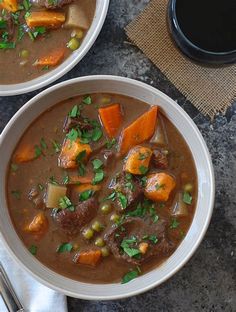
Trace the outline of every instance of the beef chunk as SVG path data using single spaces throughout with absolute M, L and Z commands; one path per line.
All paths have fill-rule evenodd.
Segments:
M 15 30 L 15 26 L 13 18 L 11 14 L 7 12 L 6 13 L 3 18 L 4 22 L 5 21 L 7 25 L 7 32 L 6 32 L 8 39 L 12 39 L 12 38 L 14 35 Z M 0 38 L 2 35 L 5 31 L 4 27 L 3 29 L 0 29 Z
M 76 208 L 73 212 L 68 209 L 64 209 L 59 212 L 54 216 L 55 220 L 58 224 L 67 234 L 72 236 L 78 234 L 82 228 L 84 226 L 88 223 L 95 217 L 97 213 L 98 207 L 99 206 L 97 201 L 95 198 L 91 198 L 86 201 L 79 203 Z
M 28 199 L 32 202 L 33 202 L 33 203 L 37 209 L 45 209 L 45 206 L 43 198 L 43 194 L 40 192 L 39 191 L 37 187 L 33 187 L 30 191 L 28 195 Z
M 117 203 L 121 210 L 130 208 L 142 197 L 143 193 L 143 191 L 139 184 L 139 183 L 135 177 L 133 177 L 129 174 L 123 172 L 119 174 L 118 174 L 115 179 L 111 182 L 110 188 L 114 189 L 117 193 Z M 128 202 L 126 204 L 124 207 L 124 200 Z M 124 199 L 122 202 L 122 196 Z
M 64 123 L 63 130 L 66 134 L 67 133 L 73 128 L 74 128 L 78 127 L 81 130 L 92 130 L 93 128 L 93 126 L 85 122 L 82 117 L 71 117 L 67 116 Z
M 166 154 L 161 150 L 155 149 L 153 152 L 152 160 L 153 164 L 156 168 L 165 169 L 169 168 L 168 167 L 168 159 Z
M 31 0 L 32 5 L 39 7 L 45 7 L 49 9 L 55 9 L 63 7 L 63 6 L 71 3 L 75 0 Z
M 167 237 L 167 222 L 164 220 L 159 220 L 156 224 L 149 218 L 144 219 L 136 217 L 128 217 L 121 227 L 112 228 L 105 234 L 105 238 L 106 243 L 115 257 L 115 258 L 124 260 L 135 265 L 138 265 L 148 260 L 153 256 L 160 257 L 160 260 L 170 255 L 174 249 L 174 244 L 169 241 Z M 132 257 L 122 250 L 121 243 L 128 239 L 135 240 L 129 247 L 138 250 L 140 242 L 148 242 L 148 248 L 145 254 L 140 254 Z M 152 238 L 154 237 L 158 239 L 158 241 L 149 239 L 150 237 Z

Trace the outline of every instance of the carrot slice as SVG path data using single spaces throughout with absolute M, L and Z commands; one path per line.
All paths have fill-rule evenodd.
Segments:
M 126 161 L 124 167 L 124 171 L 136 175 L 143 175 L 142 168 L 149 168 L 149 164 L 151 159 L 152 153 L 153 153 L 151 149 L 146 147 L 141 146 L 137 146 L 132 149 L 131 149 L 129 153 Z
M 14 156 L 14 161 L 17 163 L 22 163 L 34 160 L 36 157 L 35 151 L 35 147 L 32 145 L 22 145 L 16 152 L 16 154 Z
M 98 111 L 99 111 L 99 115 L 103 125 L 109 137 L 112 138 L 116 136 L 121 125 L 122 121 L 122 114 L 120 104 L 112 104 L 112 105 L 105 107 L 100 108 Z
M 53 51 L 49 54 L 46 56 L 40 57 L 42 58 L 37 59 L 33 65 L 36 66 L 55 66 L 59 64 L 63 60 L 65 53 L 65 48 L 61 48 Z
M 158 108 L 157 106 L 153 106 L 152 108 L 137 119 L 130 125 L 126 128 L 122 132 L 119 144 L 119 151 L 121 156 L 126 154 L 129 150 L 131 148 L 136 145 L 140 144 L 150 138 L 153 134 L 155 130 Z
M 97 185 L 93 185 L 89 183 L 87 184 L 75 185 L 73 186 L 73 190 L 76 192 L 81 193 L 88 190 L 91 190 L 95 192 L 95 191 L 99 191 L 101 188 L 101 186 Z
M 89 175 L 83 176 L 78 176 L 78 174 L 73 174 L 75 175 L 70 174 L 72 175 L 69 175 L 69 180 L 68 184 L 91 184 L 93 179 L 93 176 L 88 174 Z
M 170 194 L 175 187 L 176 183 L 173 177 L 166 173 L 162 172 L 153 174 L 147 176 L 147 181 L 144 194 L 148 199 L 159 202 L 166 202 L 169 198 Z
M 16 12 L 18 9 L 18 5 L 17 0 L 4 0 L 0 1 L 0 8 L 6 9 L 8 11 L 12 12 Z
M 59 28 L 65 21 L 65 14 L 61 13 L 62 12 L 48 11 L 34 11 L 36 12 L 31 12 L 26 18 L 26 22 L 29 27 L 31 28 L 39 26 L 44 26 L 48 28 Z
M 81 252 L 75 256 L 75 262 L 78 264 L 83 264 L 92 266 L 96 266 L 96 265 L 99 261 L 101 258 L 102 253 L 101 252 L 100 250 L 89 250 L 91 251 L 87 251 Z

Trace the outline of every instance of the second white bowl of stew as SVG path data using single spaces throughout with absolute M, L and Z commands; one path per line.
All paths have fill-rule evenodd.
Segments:
M 47 85 L 59 78 L 75 66 L 86 54 L 96 39 L 104 22 L 110 0 L 0 0 L 0 66 L 1 70 L 0 81 L 0 95 L 5 96 L 29 92 Z
M 201 134 L 186 113 L 171 99 L 159 91 L 143 83 L 121 77 L 105 76 L 92 76 L 70 80 L 57 85 L 41 93 L 28 102 L 13 118 L 4 130 L 0 140 L 1 165 L 0 184 L 1 207 L 0 214 L 0 230 L 10 251 L 25 268 L 46 285 L 72 296 L 87 299 L 110 299 L 121 298 L 137 294 L 160 284 L 180 269 L 193 254 L 205 234 L 212 213 L 214 197 L 214 180 L 211 159 Z

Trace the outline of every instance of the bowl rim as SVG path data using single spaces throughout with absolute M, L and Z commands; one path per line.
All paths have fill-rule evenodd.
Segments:
M 26 81 L 21 83 L 0 85 L 0 96 L 12 96 L 16 95 L 25 94 L 39 89 L 47 86 L 55 81 L 60 78 L 74 68 L 85 56 L 89 51 L 95 42 L 97 38 L 100 33 L 106 18 L 109 6 L 110 0 L 102 0 L 96 0 L 96 9 L 97 11 L 97 5 L 99 1 L 99 5 L 101 6 L 100 11 L 101 11 L 99 16 L 96 15 L 96 11 L 90 28 L 83 41 L 81 46 L 78 50 L 74 52 L 60 64 L 49 72 L 39 76 L 31 80 Z M 71 58 L 70 62 L 66 65 L 66 61 Z M 90 29 L 93 25 L 94 27 L 93 33 Z
M 209 225 L 213 210 L 215 194 L 215 185 L 213 165 L 211 159 L 211 157 L 206 144 L 198 128 L 186 112 L 173 100 L 168 96 L 155 88 L 142 82 L 132 79 L 123 77 L 107 75 L 94 75 L 90 76 L 81 77 L 68 80 L 55 85 L 43 91 L 35 96 L 24 105 L 20 109 L 12 118 L 8 123 L 0 136 L 0 147 L 2 146 L 3 138 L 14 125 L 17 121 L 18 117 L 25 113 L 28 109 L 34 105 L 36 105 L 38 100 L 61 88 L 70 85 L 70 84 L 93 81 L 108 80 L 123 83 L 145 89 L 159 96 L 170 103 L 179 114 L 188 121 L 191 125 L 195 135 L 196 135 L 202 147 L 204 155 L 206 158 L 207 166 L 209 173 L 210 186 L 209 201 L 209 205 L 206 216 L 204 220 L 204 225 L 201 229 L 199 235 L 195 240 L 192 248 L 183 259 L 182 258 L 176 266 L 167 274 L 162 278 L 153 282 L 148 285 L 137 290 L 135 288 L 126 293 L 114 295 L 102 295 L 78 294 L 77 292 L 65 289 L 50 282 L 45 280 L 30 269 L 24 262 L 19 259 L 14 250 L 13 247 L 8 245 L 6 235 L 0 232 L 0 235 L 6 248 L 12 256 L 22 267 L 39 281 L 48 287 L 72 297 L 89 300 L 109 300 L 122 299 L 143 293 L 163 283 L 181 269 L 186 264 L 196 251 L 205 235 L 206 232 Z M 103 285 L 106 286 L 115 284 L 97 284 L 97 286 Z M 152 274 L 155 269 L 148 273 Z M 89 285 L 88 283 L 79 283 Z

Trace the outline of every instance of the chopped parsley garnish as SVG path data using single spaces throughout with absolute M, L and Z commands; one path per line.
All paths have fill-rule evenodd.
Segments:
M 84 158 L 85 160 L 86 154 L 86 150 L 84 150 L 80 152 L 76 158 L 76 161 L 78 165 L 78 172 L 80 176 L 84 176 L 86 172 L 86 168 L 83 162 Z
M 189 205 L 193 204 L 192 203 L 192 197 L 188 192 L 184 192 L 183 195 L 183 202 Z
M 103 133 L 101 129 L 97 127 L 96 126 L 93 130 L 92 135 L 92 139 L 95 143 L 96 142 L 103 136 Z
M 43 191 L 45 187 L 41 184 L 39 182 L 38 187 L 40 191 Z
M 171 229 L 175 229 L 179 226 L 180 222 L 176 221 L 178 220 L 174 218 L 175 219 L 172 219 L 170 227 Z
M 84 160 L 86 156 L 86 150 L 84 150 L 80 152 L 76 158 L 76 162 L 78 163 Z
M 142 166 L 139 167 L 139 170 L 141 174 L 145 175 L 148 171 L 149 169 L 146 167 L 142 165 Z
M 11 193 L 15 198 L 19 200 L 21 197 L 21 192 L 17 190 L 13 190 L 12 192 L 11 190 Z
M 95 175 L 93 179 L 93 184 L 96 184 L 102 181 L 103 181 L 103 180 L 105 176 L 104 171 L 102 169 L 98 169 L 98 171 L 97 169 Z
M 147 238 L 153 243 L 156 244 L 158 241 L 158 239 L 156 235 L 151 235 Z
M 120 192 L 117 192 L 117 197 L 122 207 L 122 209 L 126 209 L 128 204 L 128 200 L 124 194 Z
M 134 270 L 129 272 L 122 278 L 121 284 L 123 284 L 127 283 L 136 278 L 137 278 L 139 274 L 138 270 Z
M 58 245 L 57 251 L 58 253 L 71 252 L 73 248 L 72 244 L 70 243 L 62 243 L 59 247 Z
M 106 142 L 106 146 L 109 150 L 110 149 L 117 144 L 117 140 L 114 138 L 111 140 Z
M 36 144 L 34 148 L 35 152 L 35 158 L 37 158 L 41 156 L 42 155 L 42 151 L 40 147 L 37 145 Z
M 150 215 L 154 223 L 155 223 L 159 220 L 159 216 L 158 216 L 154 207 L 150 207 L 149 210 Z
M 70 179 L 69 175 L 65 175 L 63 179 L 63 184 L 69 184 L 70 180 Z
M 75 105 L 69 113 L 68 116 L 74 118 L 75 118 L 80 115 L 80 113 L 79 109 L 77 105 Z
M 99 159 L 94 159 L 92 162 L 94 170 L 100 169 L 103 165 L 103 162 Z
M 84 97 L 82 102 L 87 105 L 93 104 L 92 103 L 92 99 L 90 95 Z
M 44 65 L 46 66 L 43 66 L 41 70 L 49 70 L 50 66 L 48 65 Z
M 0 49 L 14 49 L 16 45 L 15 44 L 14 42 L 1 42 L 0 40 Z
M 29 0 L 23 0 L 23 5 L 26 11 L 29 11 L 30 7 L 31 9 L 31 4 Z
M 83 192 L 80 194 L 79 200 L 81 201 L 85 201 L 89 199 L 93 194 L 93 191 L 91 190 L 87 190 Z
M 53 148 L 55 152 L 55 153 L 59 153 L 61 149 L 61 148 L 60 144 L 55 140 L 53 140 L 52 143 Z
M 145 215 L 147 211 L 148 210 L 144 207 L 143 207 L 141 203 L 138 203 L 137 208 L 135 210 L 127 212 L 126 215 L 126 216 L 133 217 L 138 217 L 143 218 Z
M 49 181 L 50 183 L 55 185 L 59 185 L 60 184 L 56 181 L 54 176 L 51 176 L 49 179 Z
M 163 189 L 165 186 L 166 185 L 162 184 L 156 183 L 155 188 L 157 190 Z
M 11 170 L 12 172 L 16 172 L 18 169 L 18 165 L 13 163 L 11 165 Z
M 137 245 L 137 238 L 135 236 L 131 236 L 133 237 L 127 239 L 123 239 L 122 244 L 121 242 L 121 247 L 124 252 L 130 257 L 134 257 L 140 254 L 141 253 L 139 249 L 137 248 L 132 247 L 133 244 Z
M 148 151 L 147 153 L 139 153 L 139 158 L 137 159 L 142 160 L 148 159 L 147 158 L 149 155 Z
M 40 143 L 40 144 L 42 148 L 43 149 L 47 149 L 48 147 L 46 143 L 44 138 L 41 138 Z
M 74 205 L 72 204 L 70 200 L 67 196 L 64 196 L 60 198 L 59 201 L 59 207 L 62 209 L 69 209 L 70 211 L 74 211 L 75 209 Z
M 78 131 L 76 129 L 72 128 L 68 134 L 65 136 L 71 141 L 76 141 L 78 139 L 79 135 Z
M 147 178 L 148 177 L 144 176 L 140 179 L 142 187 L 145 187 L 147 183 Z
M 113 192 L 102 200 L 105 201 L 110 200 L 115 201 L 116 197 L 116 195 L 117 195 L 115 191 Z
M 33 245 L 32 244 L 29 248 L 29 250 L 32 255 L 36 255 L 37 253 L 37 246 Z

